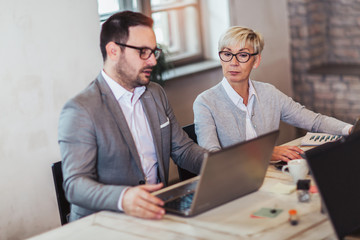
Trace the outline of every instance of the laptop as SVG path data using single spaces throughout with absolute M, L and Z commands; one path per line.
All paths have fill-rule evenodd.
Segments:
M 330 219 L 334 229 L 339 239 L 360 239 L 360 131 L 356 131 L 350 135 L 335 142 L 330 142 L 307 151 L 305 153 L 307 161 L 323 201 L 327 213 Z
M 206 153 L 201 169 L 200 175 L 182 182 L 173 185 L 152 193 L 154 195 L 166 202 L 164 207 L 167 212 L 187 217 L 196 215 L 213 208 L 255 191 L 259 189 L 263 183 L 272 152 L 279 134 L 279 129 L 251 140 L 239 143 L 215 152 Z

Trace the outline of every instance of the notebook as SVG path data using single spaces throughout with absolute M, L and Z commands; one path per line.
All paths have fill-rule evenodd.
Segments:
M 306 151 L 305 155 L 324 204 L 327 213 L 332 223 L 334 229 L 339 239 L 360 239 L 360 146 L 360 132 L 356 131 L 350 135 L 338 141 L 324 144 L 310 150 Z
M 164 207 L 167 212 L 177 214 L 183 216 L 193 216 L 250 193 L 259 189 L 263 183 L 267 169 L 279 132 L 277 130 L 248 141 L 242 142 L 215 152 L 206 153 L 199 176 L 184 181 L 152 193 L 166 202 Z

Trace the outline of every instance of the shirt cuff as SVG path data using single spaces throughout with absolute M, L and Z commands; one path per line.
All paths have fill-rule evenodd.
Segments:
M 349 131 L 351 127 L 352 127 L 354 126 L 349 124 L 345 126 L 342 130 L 342 134 L 345 135 L 349 135 Z
M 123 197 L 125 193 L 128 189 L 130 187 L 126 187 L 125 190 L 124 188 L 120 195 L 118 202 L 118 209 L 121 211 L 123 211 L 122 205 Z

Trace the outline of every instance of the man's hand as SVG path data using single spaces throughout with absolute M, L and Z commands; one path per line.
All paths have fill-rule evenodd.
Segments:
M 141 185 L 127 189 L 128 190 L 124 193 L 122 205 L 123 209 L 126 214 L 142 218 L 153 219 L 160 219 L 164 217 L 165 211 L 162 207 L 165 203 L 160 199 L 150 194 L 151 192 L 161 189 L 163 186 L 162 182 L 158 184 L 150 185 Z
M 295 146 L 276 146 L 273 151 L 271 161 L 276 161 L 281 160 L 287 162 L 290 160 L 303 158 L 299 155 L 305 152 L 299 148 Z

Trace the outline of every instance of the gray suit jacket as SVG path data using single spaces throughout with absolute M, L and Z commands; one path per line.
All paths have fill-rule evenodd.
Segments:
M 71 204 L 71 221 L 101 210 L 119 211 L 117 206 L 120 194 L 125 187 L 138 185 L 144 183 L 145 177 L 141 165 L 139 156 L 131 133 L 121 109 L 111 90 L 100 73 L 97 78 L 81 93 L 66 103 L 60 115 L 58 134 L 58 138 L 62 159 L 64 181 L 63 185 L 67 199 Z M 159 85 L 151 82 L 140 99 L 150 126 L 158 160 L 158 176 L 165 186 L 168 184 L 169 162 L 170 157 L 181 167 L 195 173 L 199 173 L 205 150 L 190 140 L 177 122 L 164 91 Z

